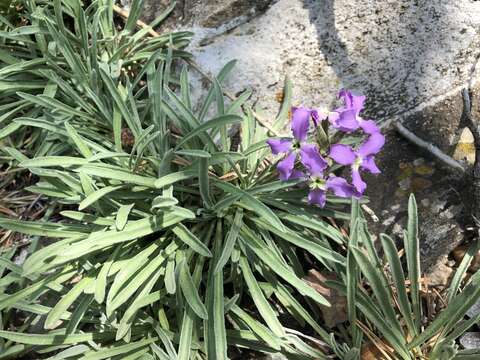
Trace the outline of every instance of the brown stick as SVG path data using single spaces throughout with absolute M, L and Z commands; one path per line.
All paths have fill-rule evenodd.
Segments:
M 201 68 L 194 60 L 190 59 L 185 59 L 186 62 L 194 69 L 205 79 L 211 83 L 215 82 L 214 81 L 211 76 L 201 69 Z M 280 133 L 270 126 L 266 120 L 262 117 L 252 110 L 253 115 L 259 124 L 267 129 L 272 135 L 276 136 L 280 136 Z M 136 25 L 141 28 L 148 29 L 148 33 L 153 37 L 157 37 L 161 35 L 144 22 L 140 20 L 137 20 Z M 127 19 L 129 15 L 129 12 L 116 5 L 113 5 L 113 10 L 119 15 L 125 19 Z M 233 101 L 237 99 L 236 96 L 228 92 L 224 91 L 224 95 Z

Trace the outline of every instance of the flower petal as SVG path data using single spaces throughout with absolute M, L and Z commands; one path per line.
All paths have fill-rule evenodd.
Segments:
M 381 131 L 380 130 L 379 128 L 373 120 L 363 120 L 360 122 L 360 126 L 365 133 L 369 134 L 373 134 Z
M 327 188 L 333 191 L 333 193 L 337 196 L 347 198 L 352 196 L 355 192 L 355 190 L 352 185 L 348 184 L 348 183 L 344 178 L 335 176 L 330 176 L 327 180 Z
M 325 205 L 326 201 L 326 193 L 324 190 L 318 189 L 314 189 L 316 190 L 311 190 L 308 195 L 308 200 L 310 204 L 318 204 L 322 209 Z
M 295 169 L 294 168 L 291 174 L 289 179 L 291 180 L 298 179 L 304 179 L 306 178 L 306 174 L 303 172 L 299 170 Z
M 357 118 L 355 110 L 346 110 L 341 112 L 340 111 L 338 118 L 333 125 L 336 128 L 342 131 L 346 132 L 350 132 L 356 130 L 359 126 L 359 122 Z
M 285 139 L 275 139 L 271 138 L 273 139 L 269 139 L 265 142 L 270 146 L 272 153 L 272 154 L 276 155 L 281 153 L 285 153 L 289 151 L 291 149 L 292 145 L 292 144 L 291 140 Z
M 328 117 L 328 112 L 323 110 L 312 110 L 311 114 L 315 127 L 318 127 L 322 121 L 326 120 Z
M 374 154 L 378 153 L 381 150 L 385 143 L 385 136 L 380 133 L 372 133 L 366 142 L 361 145 L 358 151 L 358 154 L 363 157 Z
M 292 123 L 291 127 L 294 137 L 299 141 L 303 141 L 306 139 L 309 128 L 309 122 L 311 114 L 311 110 L 303 107 L 292 107 Z
M 357 95 L 351 95 L 351 104 L 352 102 L 351 108 L 355 110 L 357 115 L 359 114 L 362 109 L 363 109 L 366 98 L 365 96 Z
M 352 148 L 349 146 L 341 144 L 333 144 L 330 149 L 329 156 L 336 162 L 342 165 L 352 165 L 356 158 L 356 155 Z
M 377 174 L 381 173 L 380 169 L 377 166 L 373 155 L 370 155 L 362 159 L 362 161 L 361 168 L 368 171 L 373 174 Z
M 302 144 L 300 151 L 301 159 L 302 164 L 306 167 L 310 174 L 310 175 L 317 176 L 321 175 L 325 169 L 328 165 L 326 161 L 320 154 L 316 145 L 312 144 Z
M 352 169 L 352 183 L 358 193 L 358 195 L 362 195 L 365 190 L 367 185 L 362 179 L 359 171 L 354 169 Z
M 291 151 L 283 160 L 279 162 L 277 166 L 277 170 L 279 171 L 279 176 L 280 180 L 285 181 L 291 178 L 296 158 L 296 153 L 292 152 Z
M 346 110 L 347 109 L 355 109 L 357 116 L 359 113 L 363 108 L 366 97 L 361 95 L 354 95 L 351 91 L 344 89 L 340 90 L 340 91 L 338 95 L 339 98 L 343 98 Z

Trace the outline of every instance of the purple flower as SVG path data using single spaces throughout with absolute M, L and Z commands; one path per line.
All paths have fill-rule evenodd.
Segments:
M 373 174 L 377 174 L 381 172 L 376 165 L 374 159 L 374 155 L 380 151 L 385 142 L 385 138 L 380 132 L 371 134 L 368 139 L 361 145 L 357 151 L 355 151 L 349 146 L 340 144 L 336 144 L 331 146 L 329 155 L 333 160 L 342 165 L 351 165 L 352 173 L 352 183 L 358 193 L 357 196 L 362 195 L 366 188 L 366 184 L 362 179 L 360 173 L 360 169 L 368 171 Z
M 271 139 L 267 140 L 267 144 L 270 146 L 271 150 L 274 155 L 282 154 L 286 154 L 285 158 L 278 163 L 277 167 L 280 179 L 284 181 L 290 179 L 303 177 L 303 172 L 294 169 L 295 162 L 299 153 L 303 160 L 303 156 L 309 156 L 311 146 L 315 146 L 313 145 L 305 143 L 310 125 L 310 119 L 314 111 L 303 107 L 292 107 L 292 124 L 291 128 L 294 138 L 295 139 Z
M 310 176 L 310 191 L 308 195 L 308 199 L 311 204 L 317 204 L 321 207 L 325 206 L 327 190 L 332 190 L 335 195 L 342 197 L 350 197 L 355 193 L 355 189 L 347 183 L 347 181 L 341 177 L 331 176 L 324 180 L 324 171 L 328 165 L 327 161 L 321 156 L 316 145 L 310 144 L 304 144 L 301 149 L 301 162 L 307 170 Z
M 317 204 L 321 207 L 325 207 L 326 198 L 326 194 L 329 189 L 337 196 L 346 198 L 355 195 L 355 190 L 344 178 L 331 175 L 326 180 L 320 177 L 312 177 L 310 185 L 310 191 L 308 195 L 308 199 L 309 203 L 313 204 Z
M 355 95 L 347 90 L 343 89 L 339 91 L 338 97 L 343 99 L 344 103 L 344 106 L 337 109 L 329 114 L 329 120 L 334 128 L 344 132 L 352 132 L 360 128 L 367 134 L 372 134 L 380 131 L 378 127 L 373 120 L 364 120 L 359 115 L 363 108 L 366 98 L 365 96 Z

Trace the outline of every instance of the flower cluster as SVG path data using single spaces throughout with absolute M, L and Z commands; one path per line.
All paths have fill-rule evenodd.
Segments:
M 375 164 L 374 156 L 383 148 L 385 140 L 378 127 L 373 120 L 366 120 L 360 117 L 366 97 L 355 95 L 347 90 L 341 90 L 337 96 L 344 102 L 341 107 L 329 112 L 301 107 L 292 108 L 292 115 L 291 128 L 294 139 L 279 139 L 273 138 L 266 141 L 274 155 L 284 155 L 283 159 L 277 165 L 280 179 L 284 181 L 292 179 L 303 179 L 309 183 L 309 190 L 308 201 L 322 207 L 325 205 L 327 190 L 332 192 L 338 197 L 361 197 L 366 189 L 366 184 L 361 177 L 361 170 L 376 174 L 381 172 Z M 365 140 L 356 148 L 340 143 L 328 145 L 326 149 L 317 142 L 313 144 L 307 140 L 312 125 L 315 132 L 325 133 L 324 129 L 329 125 L 341 133 L 353 134 L 357 132 L 364 136 Z M 335 164 L 350 166 L 351 182 L 342 177 L 336 176 L 328 170 Z M 297 162 L 301 164 L 301 168 L 296 167 Z

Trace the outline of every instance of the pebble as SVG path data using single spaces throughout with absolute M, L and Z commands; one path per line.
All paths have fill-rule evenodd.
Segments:
M 429 207 L 430 204 L 430 200 L 426 198 L 421 200 L 421 205 L 425 207 Z
M 411 184 L 411 178 L 407 178 L 405 179 L 404 179 L 398 183 L 399 187 L 403 190 L 408 190 L 410 188 Z
M 382 222 L 382 225 L 386 226 L 390 226 L 395 220 L 395 216 L 391 216 L 389 217 Z
M 424 164 L 425 163 L 425 159 L 423 158 L 418 158 L 414 160 L 413 163 L 414 166 L 419 166 Z
M 460 344 L 466 349 L 480 349 L 480 332 L 466 332 L 460 339 Z
M 466 315 L 470 318 L 472 318 L 480 314 L 480 301 L 479 299 L 466 313 Z

